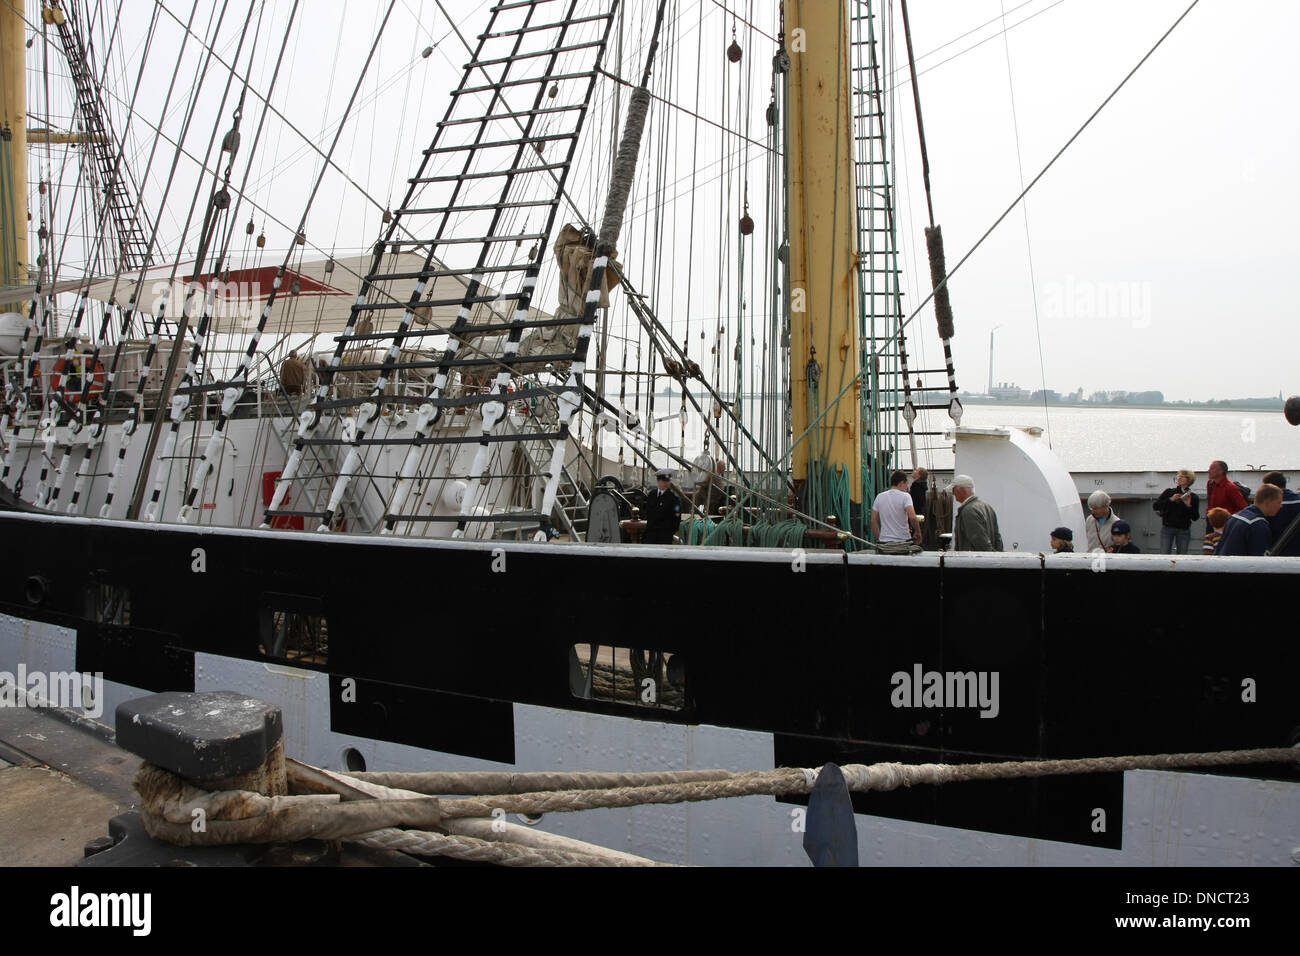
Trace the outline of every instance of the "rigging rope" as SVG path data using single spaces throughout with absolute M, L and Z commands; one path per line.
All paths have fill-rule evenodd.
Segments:
M 1037 291 L 1028 213 L 1028 204 L 1026 200 L 1021 206 L 1024 223 L 1027 256 L 1038 353 L 1040 364 L 1040 384 L 1042 391 L 1049 449 L 1051 445 L 1050 413 L 1046 382 Z M 1024 186 L 1023 166 L 1010 55 L 1004 12 L 1002 17 L 1004 25 L 1003 36 L 1014 137 L 1016 149 L 1019 182 L 1022 190 Z
M 37 368 L 37 354 L 41 346 L 41 334 L 38 330 L 27 372 L 24 389 L 19 396 L 18 407 L 14 417 L 16 424 L 10 433 L 10 444 L 3 469 L 0 473 L 0 482 L 6 480 L 10 471 L 10 465 L 15 451 L 18 434 L 21 429 L 20 419 L 27 408 L 27 397 L 30 392 L 32 370 Z M 42 283 L 44 279 L 44 272 L 38 275 L 37 286 L 33 297 L 31 310 L 28 321 L 28 330 L 24 337 L 17 361 L 21 363 L 23 353 L 34 322 L 43 325 L 44 305 L 42 294 Z M 111 388 L 113 380 L 112 373 L 117 369 L 117 361 L 120 356 L 123 342 L 119 341 L 119 345 L 108 380 L 108 398 L 104 407 L 111 407 L 111 401 L 112 395 Z M 172 82 L 168 89 L 167 99 L 168 103 L 179 74 L 179 67 L 186 43 L 182 44 L 177 56 L 177 67 L 173 74 Z M 176 168 L 176 161 L 174 161 L 164 194 L 164 202 L 169 191 Z M 119 453 L 119 462 L 125 454 L 125 448 L 130 436 L 124 436 L 122 448 Z M 202 81 L 200 77 L 195 85 L 194 94 L 196 98 L 202 86 Z M 190 15 L 191 23 L 197 10 L 197 0 L 194 1 Z M 128 309 L 124 319 L 124 331 L 133 310 Z M 152 251 L 152 238 L 145 257 L 146 263 Z M 168 105 L 165 101 L 163 108 L 164 114 Z M 133 425 L 128 424 L 128 428 L 133 429 Z M 140 279 L 143 279 L 143 266 Z M 18 484 L 21 485 L 21 475 Z M 224 17 L 224 3 L 222 9 Z M 150 163 L 153 155 L 151 151 Z M 211 17 L 208 24 L 211 25 Z M 49 41 L 45 39 L 47 46 Z M 155 150 L 157 144 L 155 138 Z
M 1054 165 L 1162 44 L 1201 0 L 1193 0 L 1190 4 L 1075 132 L 975 243 L 948 272 L 942 282 L 919 302 L 895 334 L 900 334 L 934 298 L 939 289 L 945 288 L 950 280 Z M 795 446 L 809 438 L 825 415 L 824 410 L 818 417 L 809 423 L 801 435 L 795 436 L 790 448 L 783 455 L 780 463 L 789 458 Z M 857 383 L 864 373 L 864 369 L 841 389 L 840 397 Z
M 154 419 L 154 426 L 150 428 L 132 499 L 128 507 L 127 516 L 134 519 L 139 513 L 153 466 L 154 453 L 160 436 L 160 423 L 164 407 L 170 402 L 172 423 L 169 428 L 163 458 L 169 460 L 178 436 L 178 430 L 190 402 L 189 393 L 173 393 L 172 382 L 179 363 L 195 302 L 202 287 L 202 273 L 222 219 L 228 218 L 230 199 L 227 186 L 239 140 L 238 125 L 242 111 L 242 106 L 235 110 L 234 127 L 223 140 L 218 152 L 217 167 L 199 231 L 198 246 L 193 264 L 194 274 L 187 286 L 162 382 Z M 203 297 L 203 308 L 191 353 L 181 384 L 187 387 L 194 379 L 197 357 L 204 346 L 215 294 L 214 283 Z M 155 520 L 166 476 L 160 473 L 146 511 L 146 520 Z M 257 0 L 250 0 L 234 59 L 237 63 L 244 44 Z M 237 71 L 231 70 L 228 74 L 217 111 L 220 116 L 224 111 Z M 182 235 L 187 234 L 205 179 L 202 175 L 198 181 Z M 219 169 L 221 152 L 231 152 L 223 180 Z M 214 124 L 205 155 L 210 155 L 217 138 L 218 125 Z M 218 248 L 213 263 L 219 268 L 226 249 Z M 173 282 L 180 262 L 181 251 L 171 273 Z
M 1001 31 L 996 32 L 947 58 L 920 71 L 918 75 L 923 75 L 967 54 L 1000 35 L 1032 20 L 1065 2 L 1065 0 L 1056 0 L 1048 6 L 1027 16 Z M 923 55 L 919 59 L 929 56 L 946 46 L 977 31 L 990 23 L 996 22 L 999 18 L 995 17 L 983 24 Z M 1028 4 L 1022 3 L 1011 11 Z

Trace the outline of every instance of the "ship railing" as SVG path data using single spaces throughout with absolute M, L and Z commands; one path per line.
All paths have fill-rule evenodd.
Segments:
M 261 418 L 267 413 L 265 404 L 267 393 L 282 393 L 277 365 L 266 350 L 259 350 L 255 353 L 253 364 L 249 370 L 248 381 L 244 388 L 244 393 L 237 405 L 252 409 L 256 417 Z M 212 356 L 244 356 L 247 350 L 235 348 L 208 348 L 205 352 L 209 368 L 217 367 L 209 376 L 216 375 L 209 384 L 214 386 L 229 381 L 229 376 L 237 368 L 238 360 L 227 367 L 226 363 L 213 363 Z M 215 403 L 219 406 L 225 386 L 214 388 Z M 286 414 L 277 404 L 271 410 L 276 417 Z M 296 415 L 298 411 L 291 409 L 287 414 Z
M 265 363 L 267 370 L 256 375 L 257 414 L 262 417 L 264 408 L 269 408 L 271 417 L 285 419 L 284 428 L 271 428 L 287 454 L 293 446 L 298 427 L 297 416 L 314 401 L 316 392 L 315 369 L 310 367 L 300 393 L 290 393 L 284 389 L 277 364 L 264 352 L 259 354 L 260 361 Z M 343 501 L 342 524 L 369 533 L 381 521 L 387 494 L 367 468 L 358 471 L 358 478 L 364 481 L 363 498 L 350 494 Z M 333 461 L 322 445 L 306 445 L 303 453 L 309 456 L 311 467 L 302 487 L 303 499 L 312 502 L 311 511 L 319 510 L 322 499 L 329 495 L 329 483 L 337 470 L 337 462 Z M 337 425 L 337 415 L 327 415 L 330 421 L 326 428 L 329 435 Z M 372 495 L 379 501 L 378 506 L 366 507 Z M 409 383 L 404 389 L 408 394 L 415 383 Z M 337 395 L 331 387 L 330 397 Z
M 585 511 L 589 504 L 589 490 L 594 480 L 594 476 L 588 476 L 585 492 L 580 474 L 584 467 L 590 473 L 591 467 L 580 451 L 570 459 L 567 447 L 563 461 L 560 487 L 551 517 L 556 520 L 561 530 L 568 534 L 572 541 L 582 541 L 585 536 Z M 552 443 L 547 439 L 531 439 L 528 435 L 547 432 L 549 423 L 543 414 L 530 414 L 522 418 L 520 444 L 526 462 L 534 477 L 545 477 L 550 460 Z M 547 403 L 539 403 L 538 412 Z M 517 530 L 510 526 L 506 530 Z M 567 441 L 573 442 L 572 435 Z
M 19 427 L 34 427 L 45 417 L 48 404 L 54 394 L 52 387 L 55 369 L 65 356 L 61 347 L 57 352 L 43 352 L 38 356 L 36 374 L 32 383 L 27 407 Z M 114 407 L 122 407 L 134 392 L 135 380 L 123 377 L 139 370 L 146 346 L 124 348 L 118 361 L 118 371 L 110 400 Z M 15 356 L 0 362 L 0 382 L 13 383 L 19 388 L 23 387 L 24 375 L 31 356 L 25 355 L 20 358 Z M 75 382 L 65 395 L 69 399 L 80 391 L 80 385 Z M 158 388 L 146 390 L 146 397 L 151 392 L 156 396 Z M 105 358 L 111 359 L 111 354 L 101 358 L 101 364 L 107 365 Z
M 106 396 L 110 409 L 123 410 L 130 405 L 135 394 L 138 373 L 148 350 L 147 344 L 124 347 L 119 355 L 114 347 L 106 348 L 101 354 L 100 363 L 106 367 L 116 361 L 116 369 L 111 395 Z M 33 382 L 27 409 L 20 424 L 25 428 L 38 424 L 45 414 L 47 405 L 53 396 L 51 387 L 56 367 L 63 358 L 63 349 L 56 352 L 42 353 L 37 360 L 37 373 Z M 0 362 L 0 381 L 21 383 L 30 356 L 14 357 Z M 147 420 L 157 413 L 156 400 L 161 390 L 159 385 L 151 385 L 144 390 L 144 413 Z M 150 375 L 159 376 L 165 363 L 157 361 L 166 349 L 161 349 L 155 353 L 155 366 Z M 204 384 L 199 387 L 200 392 L 210 389 L 215 381 L 210 371 L 204 371 Z M 200 401 L 195 404 L 200 420 L 206 420 L 208 416 L 207 402 Z M 270 359 L 264 352 L 259 354 L 259 365 L 264 362 L 268 370 L 275 371 Z M 243 355 L 242 350 L 228 349 L 224 350 L 209 350 L 209 355 L 224 352 Z M 66 397 L 78 390 L 75 384 Z M 178 369 L 176 381 L 183 373 Z M 256 410 L 261 414 L 260 401 Z M 109 422 L 116 419 L 110 415 Z

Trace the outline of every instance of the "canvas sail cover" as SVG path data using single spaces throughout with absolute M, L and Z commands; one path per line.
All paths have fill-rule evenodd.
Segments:
M 287 271 L 266 328 L 269 334 L 337 334 L 342 332 L 359 293 L 364 273 L 372 267 L 372 255 L 332 259 L 305 260 Z M 235 334 L 253 330 L 272 288 L 278 265 L 229 269 L 217 276 L 213 331 Z M 137 273 L 116 278 L 107 278 L 91 283 L 87 298 L 103 302 L 113 295 L 118 305 L 127 303 L 138 286 L 142 290 L 136 310 L 154 314 L 164 292 L 171 286 L 167 315 L 174 318 L 194 272 L 192 261 L 174 270 L 171 265 L 150 268 L 142 281 Z M 498 302 L 475 303 L 471 310 L 470 325 L 500 324 L 513 318 L 514 300 L 504 299 Z M 414 278 L 374 284 L 367 300 L 373 303 L 406 303 L 415 287 Z M 416 312 L 416 327 L 451 328 L 461 307 L 458 303 L 425 306 Z M 440 276 L 428 284 L 423 301 L 451 300 L 464 295 L 466 280 L 459 276 Z M 425 262 L 424 254 L 399 252 L 386 258 L 383 272 L 420 272 Z M 376 332 L 395 328 L 403 310 L 390 308 L 370 311 L 363 319 Z M 214 284 L 211 274 L 199 279 L 205 289 Z M 196 321 L 201 304 L 191 308 Z M 532 310 L 534 317 L 545 318 L 545 314 Z M 493 294 L 492 290 L 480 291 L 479 296 Z

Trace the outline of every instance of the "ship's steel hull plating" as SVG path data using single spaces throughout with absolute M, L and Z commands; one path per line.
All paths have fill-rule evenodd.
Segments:
M 1293 745 L 1300 722 L 1300 651 L 1272 629 L 1276 602 L 1300 572 L 1300 560 L 1039 557 L 1027 555 L 894 558 L 794 552 L 421 541 L 245 531 L 1 514 L 0 529 L 10 544 L 0 559 L 0 670 L 51 668 L 104 673 L 112 703 L 141 691 L 224 687 L 261 696 L 283 706 L 306 759 L 339 766 L 344 746 L 357 746 L 372 769 L 511 766 L 520 770 L 727 766 L 739 769 L 876 761 L 941 762 L 1245 749 Z M 1265 765 L 1209 774 L 1119 774 L 931 787 L 854 798 L 875 821 L 862 834 L 864 860 L 892 862 L 1283 862 L 1299 838 L 1300 784 L 1291 767 Z M 789 858 L 795 807 L 765 799 L 741 801 L 746 810 L 686 808 L 637 811 L 648 829 L 619 838 L 630 847 L 699 862 L 778 862 Z M 591 645 L 664 652 L 675 694 L 609 698 L 581 680 Z M 328 645 L 290 669 L 267 654 L 269 620 L 278 612 L 328 620 Z M 753 853 L 720 854 L 664 835 L 680 824 L 689 832 L 726 820 L 737 848 L 754 825 L 770 831 Z M 908 833 L 955 840 L 952 851 L 918 856 L 906 849 Z

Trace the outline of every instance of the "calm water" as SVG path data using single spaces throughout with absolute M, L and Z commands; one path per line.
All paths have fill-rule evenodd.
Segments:
M 1185 467 L 1203 475 L 1210 461 L 1222 458 L 1233 471 L 1254 468 L 1271 469 L 1300 469 L 1300 429 L 1287 423 L 1279 407 L 1276 411 L 1246 410 L 1231 411 L 1054 407 L 1047 414 L 1042 407 L 967 404 L 962 424 L 976 426 L 1040 426 L 1054 451 L 1071 471 L 1129 470 L 1167 471 Z M 952 455 L 934 452 L 935 468 L 951 467 Z
M 965 404 L 962 424 L 981 427 L 1004 426 L 1037 426 L 1044 429 L 1044 438 L 1070 471 L 1172 471 L 1186 466 L 1196 472 L 1200 483 L 1210 461 L 1224 459 L 1234 472 L 1254 468 L 1300 470 L 1300 429 L 1287 424 L 1280 409 L 1238 411 L 1061 407 L 1051 408 L 997 404 Z M 938 437 L 918 437 L 919 463 L 932 469 L 952 469 L 951 444 Z M 917 430 L 941 430 L 951 423 L 945 412 L 929 412 L 917 422 Z M 678 448 L 680 428 L 675 419 L 657 426 L 655 437 Z M 692 457 L 699 452 L 703 429 L 694 417 L 687 426 L 687 454 Z M 899 462 L 910 467 L 910 455 L 905 446 Z M 757 421 L 756 404 L 749 407 L 751 423 Z

